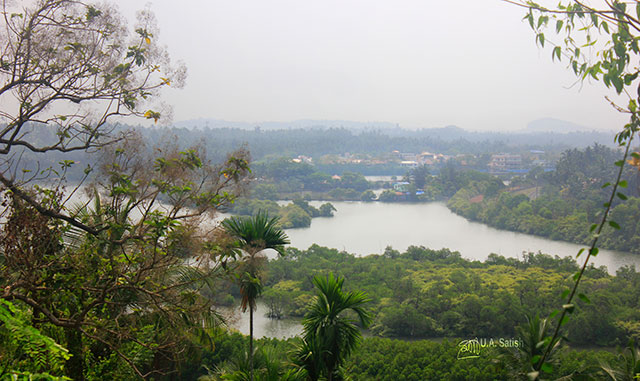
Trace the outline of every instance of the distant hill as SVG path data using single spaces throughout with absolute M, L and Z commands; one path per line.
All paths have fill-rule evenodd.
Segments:
M 558 133 L 581 132 L 587 132 L 594 131 L 597 129 L 573 123 L 568 121 L 551 118 L 543 118 L 532 121 L 528 124 L 526 130 L 528 132 L 549 132 Z

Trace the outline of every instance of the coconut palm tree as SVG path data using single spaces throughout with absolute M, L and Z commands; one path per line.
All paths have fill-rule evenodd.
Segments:
M 369 312 L 362 306 L 370 300 L 364 292 L 342 292 L 343 278 L 330 274 L 326 277 L 314 277 L 313 282 L 317 288 L 317 295 L 303 321 L 304 332 L 302 345 L 296 355 L 296 363 L 307 370 L 308 377 L 313 380 L 317 380 L 323 373 L 327 380 L 341 379 L 340 368 L 348 357 L 356 348 L 361 338 L 361 333 L 355 323 L 359 322 L 365 329 L 372 322 Z M 349 311 L 355 314 L 357 320 L 348 316 Z
M 243 313 L 249 308 L 250 320 L 249 361 L 250 371 L 250 380 L 253 381 L 253 314 L 256 308 L 256 301 L 262 290 L 262 277 L 266 257 L 263 252 L 268 249 L 275 250 L 279 256 L 285 254 L 285 245 L 290 243 L 287 235 L 278 225 L 278 217 L 269 218 L 266 212 L 259 211 L 254 217 L 232 217 L 224 220 L 221 225 L 229 235 L 236 240 L 236 244 L 240 257 L 238 279 L 242 298 L 241 305 Z

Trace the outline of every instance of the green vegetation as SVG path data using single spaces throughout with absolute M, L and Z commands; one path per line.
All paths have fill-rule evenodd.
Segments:
M 69 352 L 49 337 L 43 334 L 30 324 L 28 314 L 16 307 L 10 302 L 0 299 L 0 343 L 0 380 L 15 379 L 68 380 L 68 378 L 54 376 L 49 373 L 60 374 L 64 367 L 64 363 L 70 358 Z
M 349 357 L 357 348 L 362 336 L 359 329 L 354 323 L 359 323 L 363 328 L 367 328 L 371 322 L 370 313 L 362 306 L 370 301 L 364 292 L 342 292 L 344 278 L 336 277 L 331 273 L 326 277 L 315 276 L 313 282 L 317 289 L 317 294 L 304 317 L 303 324 L 304 328 L 302 342 L 297 349 L 295 355 L 295 363 L 304 370 L 310 380 L 340 380 L 344 378 L 342 367 Z M 357 319 L 349 317 L 349 313 L 356 315 Z
M 618 159 L 619 153 L 613 150 L 600 145 L 595 145 L 584 150 L 571 150 L 564 153 L 557 165 L 556 170 L 548 173 L 533 171 L 524 177 L 514 180 L 510 191 L 496 192 L 495 184 L 486 179 L 469 182 L 453 195 L 447 205 L 453 211 L 467 218 L 502 229 L 522 232 L 567 241 L 585 244 L 589 241 L 591 235 L 590 226 L 597 221 L 607 189 L 603 189 L 603 185 L 614 180 L 610 167 Z M 632 166 L 624 171 L 624 184 L 627 188 L 623 197 L 628 200 L 624 203 L 620 198 L 613 202 L 610 218 L 614 221 L 623 221 L 618 230 L 607 225 L 600 237 L 600 246 L 604 248 L 640 253 L 640 199 L 635 196 L 640 195 L 640 173 Z
M 315 245 L 304 251 L 290 248 L 287 256 L 269 263 L 270 278 L 265 285 L 264 299 L 270 304 L 277 305 L 286 315 L 301 316 L 312 296 L 312 286 L 308 280 L 308 274 L 321 274 L 336 273 L 349 280 L 349 286 L 367 293 L 372 299 L 371 308 L 374 313 L 370 333 L 384 336 L 413 338 L 442 337 L 512 337 L 516 332 L 516 326 L 526 320 L 526 316 L 549 313 L 559 301 L 560 294 L 571 282 L 570 277 L 578 268 L 574 259 L 553 257 L 542 254 L 526 254 L 522 260 L 506 258 L 492 254 L 484 263 L 462 259 L 457 252 L 410 247 L 403 254 L 388 247 L 383 255 L 360 257 Z M 584 282 L 584 292 L 589 294 L 592 304 L 580 302 L 568 327 L 567 337 L 575 344 L 623 345 L 629 336 L 640 338 L 640 327 L 636 323 L 640 317 L 637 306 L 639 274 L 632 268 L 621 268 L 615 277 L 609 276 L 605 270 L 589 267 Z
M 364 337 L 358 348 L 345 363 L 343 367 L 346 376 L 356 380 L 411 380 L 415 381 L 430 380 L 503 380 L 520 379 L 511 366 L 517 364 L 503 359 L 504 353 L 498 348 L 484 348 L 479 358 L 457 359 L 460 348 L 459 339 L 445 339 L 440 341 L 422 340 L 409 341 L 375 337 Z M 552 379 L 570 375 L 580 379 L 606 379 L 605 369 L 623 374 L 627 365 L 632 359 L 628 347 L 620 356 L 609 351 L 581 350 L 571 350 L 563 346 L 556 355 L 556 364 L 550 377 Z M 247 338 L 239 334 L 220 331 L 216 336 L 216 347 L 213 351 L 205 353 L 202 358 L 203 366 L 199 372 L 191 373 L 180 373 L 181 379 L 193 379 L 209 369 L 209 375 L 200 376 L 199 381 L 217 380 L 214 369 L 218 369 L 218 373 L 232 380 L 249 378 L 242 378 L 242 369 L 246 369 L 246 357 L 242 350 L 246 345 Z M 257 339 L 256 373 L 264 375 L 257 380 L 305 380 L 304 375 L 296 374 L 297 369 L 289 357 L 300 344 L 300 339 L 276 340 L 278 339 Z M 268 374 L 274 375 L 269 379 Z
M 278 222 L 281 227 L 285 229 L 291 228 L 306 227 L 310 226 L 313 217 L 333 217 L 333 212 L 337 209 L 330 203 L 325 203 L 316 208 L 311 205 L 306 201 L 301 199 L 296 199 L 290 204 L 283 206 L 274 201 L 270 200 L 249 199 L 243 198 L 235 200 L 232 210 L 234 214 L 246 216 L 252 216 L 256 215 L 261 211 L 265 211 L 271 216 L 275 216 L 279 218 Z

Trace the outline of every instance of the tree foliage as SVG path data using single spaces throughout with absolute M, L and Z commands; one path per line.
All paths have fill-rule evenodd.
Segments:
M 342 286 L 345 278 L 336 277 L 331 273 L 326 277 L 315 276 L 313 282 L 317 289 L 317 293 L 303 321 L 304 332 L 302 345 L 298 349 L 294 360 L 299 366 L 307 371 L 308 379 L 317 380 L 323 377 L 330 381 L 336 379 L 342 379 L 340 368 L 355 350 L 362 337 L 356 322 L 360 324 L 363 328 L 367 328 L 371 322 L 370 313 L 362 306 L 370 300 L 364 292 L 342 292 Z M 354 319 L 346 315 L 351 312 L 358 318 Z
M 123 20 L 113 6 L 66 0 L 49 0 L 33 2 L 18 8 L 3 0 L 2 24 L 0 31 L 0 116 L 5 122 L 0 127 L 0 183 L 41 212 L 66 221 L 88 232 L 96 233 L 95 228 L 80 222 L 68 215 L 66 210 L 47 209 L 20 187 L 29 180 L 42 180 L 52 173 L 41 168 L 26 169 L 20 160 L 24 156 L 37 159 L 37 154 L 67 153 L 94 149 L 124 138 L 108 121 L 114 117 L 137 116 L 157 121 L 161 117 L 160 110 L 152 104 L 163 86 L 181 87 L 186 73 L 183 66 L 173 67 L 165 50 L 157 42 L 154 15 L 148 10 L 140 12 L 134 33 L 130 33 Z
M 141 150 L 114 147 L 105 157 L 104 176 L 90 190 L 91 201 L 77 206 L 73 217 L 83 224 L 95 227 L 97 234 L 88 233 L 62 221 L 36 212 L 30 204 L 17 197 L 9 198 L 11 213 L 0 231 L 0 252 L 3 265 L 0 270 L 3 287 L 2 298 L 19 302 L 31 309 L 37 321 L 52 332 L 64 333 L 64 345 L 73 355 L 67 364 L 67 373 L 80 380 L 83 373 L 83 356 L 89 344 L 101 351 L 90 351 L 90 356 L 113 354 L 129 365 L 139 376 L 170 371 L 174 363 L 180 362 L 190 341 L 185 336 L 206 339 L 206 332 L 201 329 L 215 324 L 217 318 L 208 299 L 202 293 L 221 272 L 215 235 L 199 228 L 202 217 L 231 201 L 248 169 L 242 154 L 231 156 L 224 165 L 216 166 L 202 161 L 196 151 L 177 152 L 169 150 L 154 162 Z M 60 192 L 44 191 L 49 198 L 33 194 L 38 203 L 50 209 L 60 208 Z
M 29 315 L 9 302 L 0 299 L 0 340 L 3 344 L 0 350 L 0 379 L 10 378 L 21 379 L 63 380 L 69 378 L 59 377 L 64 366 L 64 361 L 69 359 L 68 351 L 59 345 L 51 338 L 43 334 L 29 323 Z
M 616 161 L 617 170 L 615 180 L 610 183 L 604 184 L 603 188 L 611 185 L 610 196 L 603 206 L 604 210 L 599 221 L 591 225 L 590 231 L 593 235 L 581 269 L 574 276 L 575 284 L 562 295 L 567 300 L 554 315 L 558 315 L 558 321 L 553 334 L 546 337 L 541 343 L 546 349 L 530 374 L 531 379 L 540 378 L 540 372 L 548 372 L 548 360 L 552 352 L 553 345 L 560 336 L 560 329 L 569 319 L 574 310 L 574 296 L 583 295 L 577 293 L 578 286 L 591 256 L 597 255 L 599 237 L 605 225 L 619 230 L 620 223 L 609 218 L 613 201 L 617 198 L 626 200 L 627 196 L 619 190 L 628 186 L 627 182 L 621 179 L 626 160 L 631 156 L 631 164 L 636 166 L 640 157 L 639 153 L 630 153 L 631 143 L 640 123 L 638 104 L 640 104 L 640 82 L 637 77 L 640 72 L 636 64 L 640 51 L 638 43 L 638 33 L 640 29 L 640 3 L 635 2 L 635 9 L 624 1 L 612 0 L 593 6 L 585 1 L 575 0 L 560 3 L 555 7 L 549 8 L 529 0 L 520 2 L 508 0 L 507 1 L 527 8 L 528 12 L 525 18 L 536 34 L 536 42 L 543 47 L 547 39 L 544 32 L 551 22 L 561 40 L 555 43 L 552 52 L 552 58 L 560 60 L 564 56 L 569 62 L 569 66 L 580 80 L 592 79 L 597 81 L 601 80 L 607 88 L 613 88 L 617 95 L 623 95 L 623 101 L 608 99 L 617 110 L 629 115 L 629 122 L 622 127 L 616 136 L 617 143 L 625 149 L 621 160 Z

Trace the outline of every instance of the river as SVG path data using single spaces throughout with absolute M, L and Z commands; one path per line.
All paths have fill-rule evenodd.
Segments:
M 470 221 L 453 213 L 441 202 L 415 204 L 371 202 L 331 202 L 337 209 L 333 218 L 314 218 L 310 227 L 285 230 L 291 239 L 291 246 L 304 249 L 315 243 L 324 246 L 340 249 L 359 256 L 374 254 L 381 254 L 388 245 L 402 252 L 410 245 L 420 245 L 434 249 L 447 248 L 460 252 L 463 258 L 485 260 L 491 252 L 508 257 L 522 257 L 523 252 L 540 252 L 561 256 L 574 256 L 582 246 L 570 243 L 546 239 L 525 234 L 499 230 L 480 223 Z M 299 322 L 285 319 L 278 321 L 265 317 L 266 306 L 259 304 L 258 310 L 254 316 L 256 337 L 273 337 L 284 338 L 297 335 L 301 330 Z M 624 265 L 640 265 L 640 255 L 602 249 L 592 262 L 598 266 L 606 266 L 611 274 Z M 248 314 L 235 314 L 240 318 L 229 324 L 239 330 L 248 335 Z M 323 202 L 309 202 L 317 207 Z
M 337 209 L 333 218 L 314 218 L 310 227 L 285 230 L 291 239 L 291 246 L 306 249 L 313 243 L 349 252 L 359 256 L 383 253 L 386 246 L 392 246 L 395 250 L 403 251 L 410 245 L 424 246 L 433 249 L 447 248 L 461 253 L 463 258 L 484 261 L 491 252 L 507 257 L 522 257 L 523 252 L 540 252 L 561 256 L 575 256 L 582 246 L 566 242 L 551 240 L 526 234 L 499 230 L 477 222 L 473 222 L 453 213 L 441 202 L 413 204 L 372 202 L 331 202 Z M 640 255 L 601 249 L 599 255 L 591 260 L 598 266 L 606 266 L 610 273 L 614 273 L 620 266 L 633 264 L 640 265 Z M 322 202 L 310 202 L 317 207 Z

